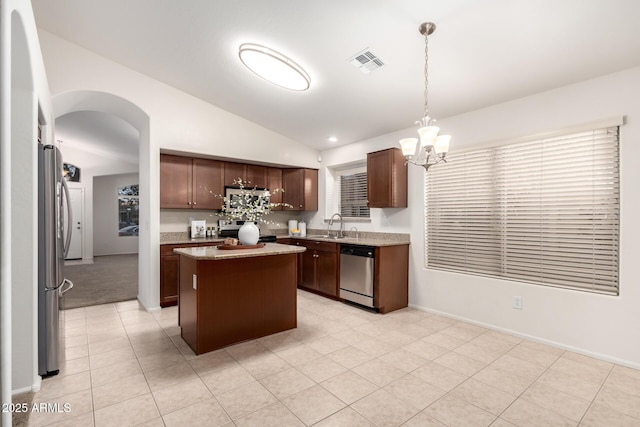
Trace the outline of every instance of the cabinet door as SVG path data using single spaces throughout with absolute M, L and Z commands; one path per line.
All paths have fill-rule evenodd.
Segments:
M 224 164 L 220 161 L 204 159 L 193 159 L 193 209 L 213 209 L 218 210 L 222 208 L 223 202 L 221 197 L 216 197 L 220 195 L 224 196 L 224 187 L 223 183 L 224 173 Z
M 314 169 L 303 169 L 303 210 L 308 211 L 318 211 L 318 170 Z
M 300 286 L 310 289 L 316 289 L 316 282 L 315 278 L 316 274 L 316 259 L 317 255 L 316 251 L 315 251 L 309 249 L 301 254 L 301 273 L 299 282 Z
M 316 264 L 316 286 L 318 291 L 331 296 L 336 297 L 338 294 L 338 263 L 337 254 L 335 253 L 321 251 L 317 251 Z
M 282 188 L 283 186 L 282 169 L 278 168 L 269 167 L 267 170 L 267 187 L 271 192 L 270 203 L 283 203 L 282 195 L 283 197 Z M 282 205 L 277 207 L 273 208 L 273 210 L 283 210 Z M 275 189 L 279 189 L 280 190 L 274 193 Z
M 246 165 L 246 177 L 247 181 L 251 182 L 251 187 L 268 188 L 267 171 L 267 167 L 263 166 L 253 165 Z
M 192 158 L 160 154 L 160 208 L 171 208 L 186 209 L 191 208 L 192 202 Z
M 302 169 L 283 169 L 283 185 L 284 191 L 283 198 L 283 202 L 291 205 L 293 207 L 285 207 L 284 210 L 289 210 L 298 211 L 303 210 L 303 181 L 302 177 L 303 171 Z
M 398 208 L 407 207 L 407 168 L 400 149 L 394 148 L 367 154 L 367 193 L 368 207 L 373 208 L 388 208 L 386 207 Z
M 224 186 L 231 186 L 235 185 L 233 181 L 239 178 L 246 182 L 247 178 L 247 165 L 242 163 L 226 162 L 224 164 Z
M 177 304 L 178 298 L 179 268 L 179 255 L 166 255 L 161 256 L 160 269 L 160 305 L 164 307 Z

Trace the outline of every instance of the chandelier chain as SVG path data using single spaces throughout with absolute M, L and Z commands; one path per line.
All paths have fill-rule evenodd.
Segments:
M 424 98 L 424 117 L 426 121 L 429 114 L 428 103 L 428 34 L 425 34 L 425 54 L 424 77 L 425 81 Z M 428 123 L 425 122 L 424 125 L 428 127 Z

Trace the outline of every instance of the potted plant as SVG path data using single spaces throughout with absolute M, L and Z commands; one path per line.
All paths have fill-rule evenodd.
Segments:
M 245 222 L 238 231 L 238 239 L 242 245 L 253 245 L 257 244 L 259 237 L 259 230 L 255 222 L 270 223 L 274 223 L 264 219 L 264 216 L 270 213 L 273 208 L 280 206 L 293 207 L 285 203 L 270 203 L 271 193 L 284 192 L 283 189 L 277 188 L 272 191 L 266 190 L 259 190 L 255 187 L 250 187 L 250 182 L 244 181 L 240 178 L 236 178 L 233 183 L 238 187 L 240 191 L 236 192 L 231 199 L 226 196 L 218 196 L 223 198 L 223 206 L 220 215 L 230 220 L 244 220 Z

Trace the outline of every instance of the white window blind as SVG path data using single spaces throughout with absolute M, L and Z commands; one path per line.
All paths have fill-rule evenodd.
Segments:
M 355 174 L 341 175 L 338 177 L 340 200 L 340 213 L 345 218 L 369 218 L 369 209 L 367 206 L 367 172 L 353 173 Z
M 449 154 L 446 163 L 430 169 L 425 178 L 426 204 L 426 267 L 493 276 L 532 283 L 618 295 L 619 199 L 619 157 L 618 126 L 586 131 L 532 141 Z
M 367 206 L 367 174 L 366 163 L 359 162 L 327 168 L 327 191 L 326 218 L 330 218 L 335 212 L 339 212 L 344 218 L 367 220 L 370 218 L 370 212 Z

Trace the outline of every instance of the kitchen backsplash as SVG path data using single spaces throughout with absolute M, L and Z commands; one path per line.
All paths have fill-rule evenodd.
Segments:
M 199 220 L 205 220 L 208 226 L 217 226 L 218 220 L 223 218 L 214 214 L 214 211 L 198 210 L 161 209 L 160 212 L 160 233 L 173 232 L 187 232 L 188 226 L 190 219 Z M 265 219 L 276 224 L 260 224 L 261 234 L 280 234 L 281 229 L 286 235 L 287 229 L 287 224 L 289 219 L 296 219 L 300 220 L 304 219 L 305 214 L 289 212 L 278 212 L 276 211 L 265 217 Z M 267 229 L 272 229 L 274 232 L 266 232 Z

